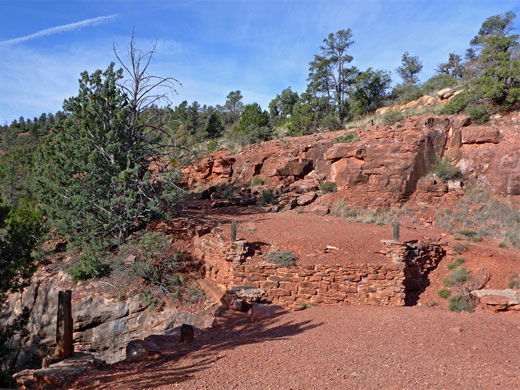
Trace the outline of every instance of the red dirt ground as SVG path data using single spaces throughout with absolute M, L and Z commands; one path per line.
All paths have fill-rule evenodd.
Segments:
M 288 313 L 274 319 L 252 324 L 235 314 L 221 320 L 221 325 L 204 333 L 187 349 L 182 346 L 159 361 L 128 364 L 119 362 L 111 369 L 82 378 L 73 387 L 77 389 L 250 389 L 312 389 L 459 390 L 463 389 L 502 390 L 515 390 L 520 388 L 520 315 L 498 315 L 487 313 L 459 314 L 436 308 L 416 307 L 343 307 L 314 307 L 301 311 Z
M 259 249 L 249 261 L 258 261 L 271 250 L 290 250 L 298 255 L 298 264 L 333 264 L 366 263 L 381 264 L 389 261 L 381 252 L 384 247 L 380 240 L 393 238 L 393 226 L 360 223 L 344 218 L 330 215 L 324 216 L 293 211 L 274 213 L 266 213 L 260 208 L 245 208 L 235 207 L 216 209 L 207 208 L 198 203 L 196 212 L 203 217 L 205 223 L 210 223 L 214 226 L 220 225 L 222 237 L 230 240 L 230 225 L 232 220 L 238 220 L 238 238 L 246 239 L 250 243 L 256 243 Z M 485 288 L 505 289 L 513 274 L 520 274 L 520 252 L 513 249 L 499 248 L 499 239 L 485 238 L 479 243 L 456 240 L 456 235 L 446 234 L 439 228 L 430 224 L 411 223 L 412 218 L 431 220 L 432 209 L 423 213 L 411 213 L 400 218 L 401 224 L 401 240 L 429 240 L 442 244 L 447 251 L 447 256 L 430 275 L 431 284 L 421 296 L 418 304 L 426 304 L 436 300 L 441 307 L 446 307 L 446 302 L 438 297 L 437 291 L 443 287 L 443 280 L 449 272 L 447 265 L 459 256 L 465 259 L 464 265 L 470 272 L 473 277 L 477 277 L 482 267 L 488 279 Z M 456 244 L 464 244 L 468 248 L 458 255 L 453 249 Z M 339 250 L 326 250 L 327 246 L 334 246 Z

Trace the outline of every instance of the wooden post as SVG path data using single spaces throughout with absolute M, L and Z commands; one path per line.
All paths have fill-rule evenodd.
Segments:
M 235 242 L 237 238 L 237 221 L 232 221 L 231 226 L 231 242 Z
M 399 221 L 395 221 L 394 223 L 393 236 L 393 241 L 396 242 L 400 242 L 400 225 Z
M 58 296 L 58 310 L 57 315 L 56 338 L 57 345 L 56 356 L 62 359 L 65 359 L 73 355 L 73 326 L 71 306 L 71 290 L 59 291 Z

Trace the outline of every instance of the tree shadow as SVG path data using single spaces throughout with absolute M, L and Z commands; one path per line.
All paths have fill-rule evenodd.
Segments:
M 170 384 L 181 383 L 194 377 L 197 373 L 206 369 L 223 357 L 225 353 L 243 345 L 263 343 L 287 338 L 320 326 L 324 322 L 314 322 L 309 320 L 298 322 L 284 318 L 287 312 L 276 317 L 255 323 L 249 323 L 246 314 L 225 310 L 216 318 L 217 323 L 213 328 L 202 331 L 200 336 L 190 345 L 178 344 L 178 338 L 174 336 L 151 336 L 146 339 L 153 341 L 161 346 L 161 356 L 160 360 L 131 363 L 124 361 L 90 373 L 87 377 L 79 378 L 74 384 L 74 389 L 103 389 L 109 387 L 115 389 L 135 389 L 159 387 Z

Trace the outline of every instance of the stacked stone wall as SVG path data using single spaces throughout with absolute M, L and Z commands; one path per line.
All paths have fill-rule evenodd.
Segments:
M 262 262 L 255 264 L 248 264 L 244 259 L 247 248 L 246 241 L 225 242 L 218 232 L 214 231 L 201 237 L 195 237 L 196 255 L 205 261 L 205 277 L 227 289 L 242 286 L 262 288 L 266 292 L 265 299 L 281 306 L 294 308 L 306 304 L 324 304 L 328 305 L 341 304 L 358 305 L 401 306 L 405 304 L 405 263 L 401 262 L 385 264 L 321 265 L 305 265 L 285 266 Z
M 239 286 L 258 287 L 264 289 L 266 293 L 266 299 L 284 307 L 295 307 L 307 304 L 318 304 L 333 305 L 342 304 L 355 305 L 400 306 L 404 305 L 405 291 L 403 266 L 391 264 L 385 265 L 368 265 L 364 264 L 343 266 L 317 265 L 293 266 L 289 267 L 271 264 L 246 265 L 232 266 L 232 277 L 227 287 Z

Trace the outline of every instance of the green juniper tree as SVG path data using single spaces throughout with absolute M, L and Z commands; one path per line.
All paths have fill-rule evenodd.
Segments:
M 116 70 L 113 63 L 104 71 L 99 70 L 91 74 L 83 72 L 81 76 L 78 95 L 65 101 L 64 106 L 66 117 L 55 124 L 53 131 L 46 139 L 41 151 L 37 165 L 38 197 L 52 226 L 56 227 L 56 233 L 64 235 L 72 243 L 80 245 L 85 249 L 93 246 L 101 249 L 108 245 L 121 243 L 129 233 L 161 211 L 161 207 L 168 201 L 173 200 L 177 192 L 168 175 L 161 176 L 153 175 L 150 165 L 162 160 L 168 142 L 162 127 L 147 114 L 162 97 L 162 93 L 154 94 L 157 89 L 170 86 L 173 79 L 163 78 L 148 75 L 147 69 L 154 51 L 143 53 L 133 48 L 133 38 L 130 47 L 130 65 L 121 64 L 130 76 L 128 81 L 123 80 L 123 69 Z

